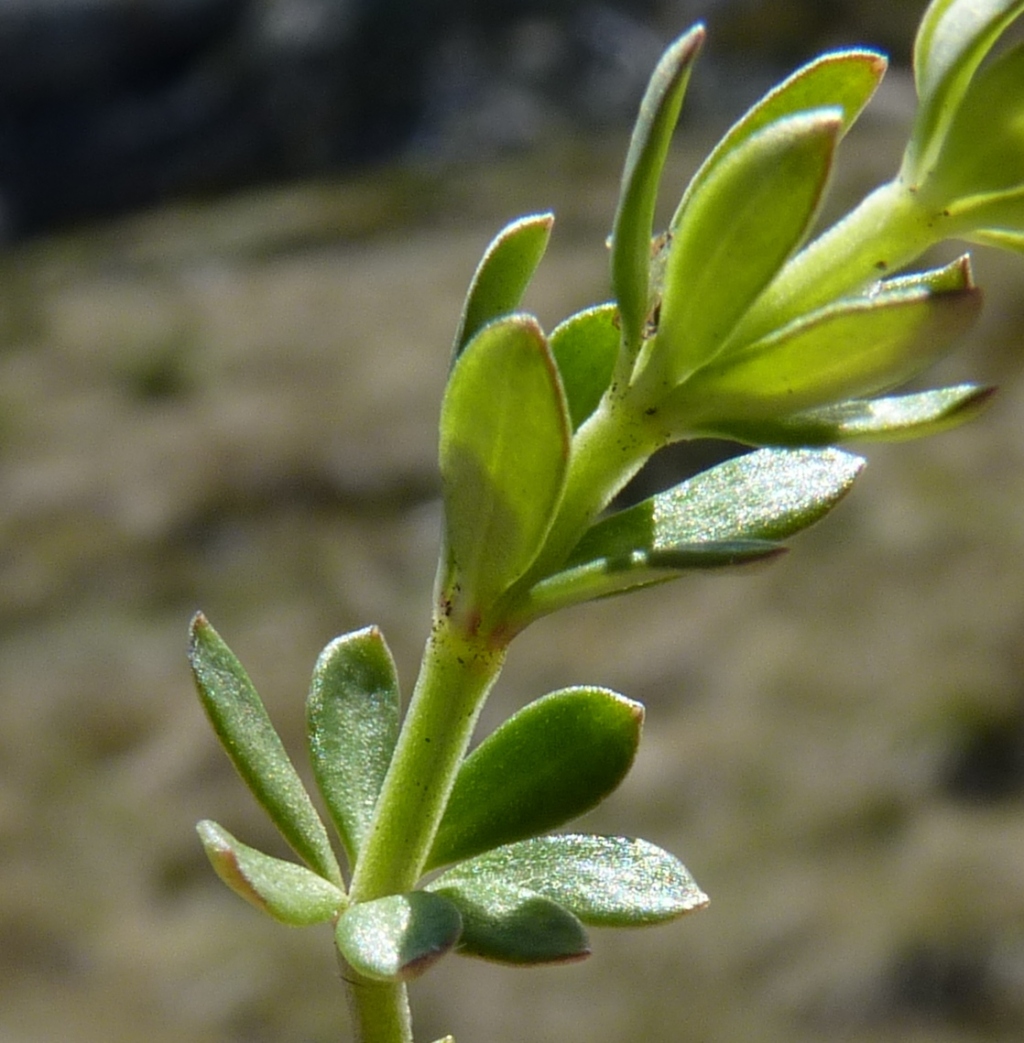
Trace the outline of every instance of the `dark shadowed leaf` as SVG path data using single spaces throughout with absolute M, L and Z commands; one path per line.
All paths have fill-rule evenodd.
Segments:
M 337 886 L 303 866 L 276 858 L 243 844 L 216 823 L 205 819 L 196 827 L 207 855 L 220 878 L 241 897 L 279 921 L 294 926 L 315 924 L 331 920 L 346 903 L 346 896 Z
M 479 745 L 462 764 L 429 858 L 427 869 L 463 859 L 498 846 L 550 830 L 583 814 L 615 789 L 630 769 L 639 743 L 644 711 L 641 705 L 605 688 L 577 687 L 550 693 L 517 712 Z
M 371 627 L 336 638 L 323 650 L 316 664 L 307 701 L 307 729 L 314 775 L 347 852 L 352 866 L 367 834 L 377 800 L 396 743 L 399 726 L 400 698 L 397 674 L 391 654 L 379 629 Z
M 590 955 L 588 938 L 580 920 L 561 905 L 537 893 L 509 884 L 497 877 L 485 879 L 462 878 L 451 886 L 432 885 L 431 890 L 443 895 L 459 909 L 463 925 L 458 947 L 459 953 L 513 965 L 532 965 L 577 961 Z
M 341 874 L 325 828 L 306 791 L 253 685 L 238 660 L 201 613 L 196 613 L 190 628 L 189 660 L 200 699 L 219 739 L 246 784 L 294 850 L 321 876 L 340 884 Z
M 444 897 L 425 891 L 414 891 L 356 904 L 348 908 L 338 921 L 335 937 L 339 952 L 351 967 L 368 978 L 384 981 L 406 981 L 420 975 L 455 946 L 461 930 L 461 918 L 455 906 Z

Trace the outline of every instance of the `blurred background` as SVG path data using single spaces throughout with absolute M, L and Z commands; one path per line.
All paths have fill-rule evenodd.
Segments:
M 527 301 L 546 326 L 608 294 L 605 248 L 631 116 L 662 46 L 698 17 L 710 27 L 664 184 L 667 212 L 717 133 L 766 87 L 821 48 L 863 42 L 887 49 L 895 63 L 876 101 L 844 146 L 829 211 L 837 214 L 894 171 L 914 102 L 906 61 L 923 0 L 437 0 L 8 0 L 0 5 L 0 1042 L 317 1043 L 348 1038 L 329 930 L 289 930 L 261 917 L 214 878 L 192 828 L 209 815 L 249 843 L 286 854 L 215 743 L 192 692 L 184 656 L 187 619 L 201 607 L 245 663 L 302 770 L 303 701 L 315 655 L 336 634 L 375 622 L 384 628 L 408 689 L 425 635 L 439 521 L 435 420 L 461 298 L 483 247 L 507 219 L 552 207 L 556 235 Z M 547 690 L 575 683 L 604 683 L 648 704 L 647 732 L 635 770 L 618 793 L 582 823 L 591 831 L 640 834 L 680 855 L 712 898 L 710 909 L 680 923 L 633 934 L 594 931 L 594 955 L 584 965 L 517 972 L 452 957 L 412 988 L 422 1040 L 453 1032 L 458 1042 L 849 1043 L 1010 1043 L 1024 1035 L 1024 381 L 1021 376 L 1024 264 L 980 249 L 975 264 L 989 303 L 978 329 L 924 384 L 978 378 L 1003 390 L 976 424 L 925 442 L 866 449 L 872 463 L 847 502 L 773 567 L 693 580 L 562 614 L 521 637 L 480 731 Z M 659 459 L 647 487 L 675 480 L 706 457 L 696 450 Z

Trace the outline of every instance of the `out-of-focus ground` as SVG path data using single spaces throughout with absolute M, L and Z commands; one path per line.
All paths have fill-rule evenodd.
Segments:
M 334 634 L 375 622 L 383 627 L 409 687 L 425 632 L 439 516 L 434 458 L 436 412 L 463 290 L 488 239 L 509 216 L 551 206 L 559 213 L 554 241 L 527 300 L 547 325 L 607 293 L 604 247 L 624 142 L 616 139 L 523 156 L 484 170 L 403 170 L 174 208 L 22 246 L 0 258 L 0 1038 L 3 1042 L 312 1043 L 347 1038 L 328 929 L 289 930 L 262 918 L 214 879 L 192 828 L 210 815 L 248 842 L 284 853 L 211 736 L 191 689 L 183 654 L 188 616 L 201 607 L 246 664 L 294 754 L 301 761 L 303 702 L 313 659 Z M 452 957 L 412 988 L 423 1040 L 451 1031 L 459 1042 L 836 1043 L 1008 1043 L 1024 1036 L 1024 378 L 1024 262 L 979 251 L 976 269 L 990 296 L 981 326 L 929 380 L 982 379 L 1004 390 L 976 424 L 925 442 L 867 449 L 871 464 L 847 503 L 771 568 L 694 579 L 557 616 L 521 637 L 483 723 L 484 731 L 521 703 L 563 684 L 606 683 L 648 704 L 647 730 L 638 763 L 621 790 L 583 823 L 589 830 L 640 834 L 681 855 L 712 898 L 710 909 L 678 924 L 631 934 L 596 931 L 590 962 L 556 969 L 507 970 Z M 893 168 L 903 96 L 898 83 L 848 147 L 840 196 L 849 199 Z M 670 196 L 696 160 L 688 145 L 672 161 Z

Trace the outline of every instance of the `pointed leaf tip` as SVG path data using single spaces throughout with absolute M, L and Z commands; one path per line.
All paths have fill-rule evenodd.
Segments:
M 340 884 L 341 874 L 326 829 L 284 747 L 256 690 L 241 664 L 202 613 L 196 613 L 190 627 L 189 660 L 200 700 L 222 745 L 245 783 L 293 849 L 321 876 Z

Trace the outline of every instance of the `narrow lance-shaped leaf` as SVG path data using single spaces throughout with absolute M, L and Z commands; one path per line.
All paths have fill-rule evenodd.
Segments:
M 611 382 L 620 341 L 615 304 L 602 304 L 572 315 L 553 330 L 549 338 L 551 351 L 556 361 L 566 397 L 573 430 L 577 429 L 593 412 Z
M 441 411 L 440 458 L 448 543 L 468 610 L 481 611 L 528 568 L 542 546 L 561 495 L 568 463 L 570 423 L 557 368 L 541 330 L 532 316 L 514 315 L 485 327 L 463 352 L 450 377 Z
M 818 57 L 796 71 L 749 109 L 714 148 L 688 186 L 672 224 L 676 224 L 691 195 L 702 185 L 712 171 L 744 140 L 759 130 L 784 117 L 821 108 L 836 107 L 841 111 L 840 138 L 847 132 L 873 95 L 887 68 L 887 59 L 879 52 L 867 50 L 850 50 L 829 53 Z
M 873 399 L 852 400 L 784 417 L 753 420 L 738 419 L 722 425 L 714 434 L 753 445 L 794 446 L 822 446 L 851 441 L 898 441 L 933 435 L 957 426 L 977 416 L 990 403 L 995 388 L 966 384 L 917 393 Z
M 518 966 L 573 962 L 586 958 L 590 953 L 589 939 L 578 917 L 556 902 L 535 892 L 509 884 L 497 877 L 479 880 L 463 877 L 452 887 L 433 885 L 431 890 L 443 896 L 459 909 L 463 926 L 457 949 L 460 954 Z
M 840 111 L 832 108 L 777 121 L 753 135 L 726 156 L 694 194 L 671 231 L 657 335 L 646 344 L 639 380 L 657 396 L 680 383 L 716 355 L 744 313 L 804 238 L 818 210 L 831 167 L 835 143 L 842 124 Z
M 641 705 L 605 688 L 577 687 L 550 693 L 517 712 L 480 744 L 464 762 L 457 777 L 428 862 L 427 869 L 457 861 L 497 846 L 553 829 L 592 808 L 617 787 L 631 767 L 639 742 L 644 710 Z
M 927 288 L 880 289 L 876 294 L 847 300 L 811 313 L 756 343 L 725 353 L 696 374 L 665 403 L 664 412 L 694 433 L 720 429 L 722 421 L 759 419 L 826 406 L 839 401 L 876 394 L 908 380 L 942 355 L 952 341 L 974 323 L 980 308 L 980 293 L 971 285 L 963 289 L 936 293 Z
M 933 0 L 920 23 L 914 46 L 914 70 L 919 106 L 914 128 L 904 161 L 903 176 L 911 184 L 919 182 L 933 165 L 949 126 L 977 68 L 1000 35 L 1024 10 L 1024 0 Z
M 621 315 L 622 340 L 631 358 L 639 349 L 651 304 L 649 281 L 653 224 L 659 182 L 673 132 L 677 123 L 690 72 L 705 36 L 703 27 L 698 25 L 676 41 L 664 54 L 653 73 L 640 108 L 626 160 L 611 240 L 612 283 Z
M 536 583 L 516 607 L 512 622 L 518 632 L 530 622 L 563 608 L 628 592 L 678 579 L 696 570 L 729 568 L 771 560 L 785 553 L 787 548 L 774 542 L 762 540 L 737 540 L 673 546 L 660 549 L 636 550 L 616 556 L 603 557 L 565 568 Z
M 460 891 L 470 895 L 486 894 L 487 887 L 517 887 L 542 895 L 569 910 L 585 925 L 628 927 L 660 923 L 707 906 L 708 899 L 679 860 L 649 842 L 630 838 L 572 834 L 541 837 L 502 847 L 456 866 L 431 883 L 430 888 L 450 896 L 455 902 Z
M 443 896 L 426 891 L 392 895 L 350 906 L 338 920 L 334 937 L 340 954 L 353 969 L 366 977 L 381 981 L 406 981 L 419 976 L 454 947 L 461 931 L 461 918 L 455 906 Z
M 551 212 L 521 217 L 507 225 L 489 245 L 472 279 L 453 349 L 453 362 L 477 332 L 486 324 L 517 309 L 548 244 L 554 219 Z
M 315 667 L 307 703 L 307 727 L 314 775 L 353 866 L 368 831 L 382 783 L 389 766 L 399 730 L 400 695 L 397 674 L 391 654 L 380 631 L 375 626 L 336 638 L 323 650 Z
M 301 865 L 275 858 L 242 843 L 215 822 L 204 820 L 198 824 L 197 829 L 205 850 L 218 876 L 234 891 L 257 908 L 281 922 L 294 926 L 304 926 L 329 921 L 346 905 L 346 896 L 342 890 L 329 881 Z
M 199 696 L 217 735 L 241 777 L 293 849 L 320 875 L 339 884 L 341 875 L 327 832 L 276 731 L 257 692 L 238 660 L 200 612 L 191 621 L 189 659 Z

